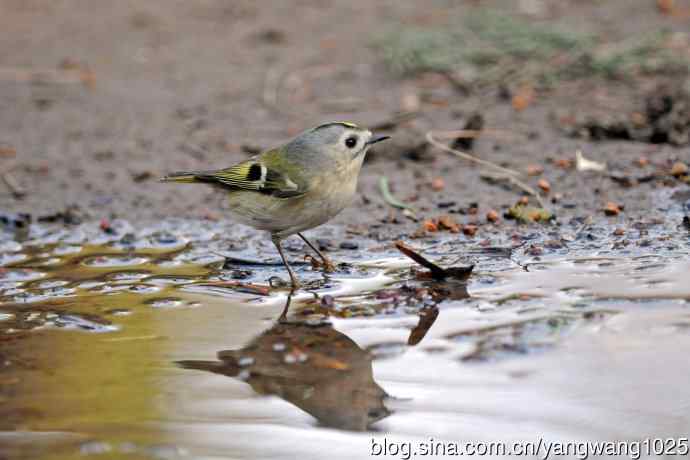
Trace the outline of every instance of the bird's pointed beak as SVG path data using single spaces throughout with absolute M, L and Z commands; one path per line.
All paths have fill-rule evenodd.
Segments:
M 366 145 L 369 146 L 374 144 L 385 140 L 390 139 L 390 136 L 373 136 L 371 139 L 366 142 Z

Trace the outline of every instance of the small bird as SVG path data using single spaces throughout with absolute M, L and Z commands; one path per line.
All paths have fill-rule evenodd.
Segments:
M 281 147 L 269 150 L 228 168 L 208 171 L 175 172 L 163 177 L 161 181 L 166 182 L 210 184 L 227 192 L 232 215 L 238 221 L 257 229 L 269 232 L 290 277 L 293 290 L 299 288 L 300 283 L 287 260 L 281 246 L 281 241 L 291 235 L 297 235 L 320 257 L 325 271 L 334 271 L 334 266 L 328 258 L 304 237 L 302 232 L 320 225 L 335 217 L 350 203 L 355 194 L 359 173 L 366 153 L 373 144 L 388 139 L 390 136 L 374 136 L 371 131 L 349 122 L 330 122 L 308 129 Z

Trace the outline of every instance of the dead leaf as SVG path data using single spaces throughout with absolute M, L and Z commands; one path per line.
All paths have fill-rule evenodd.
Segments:
M 507 213 L 508 217 L 515 219 L 524 223 L 537 222 L 546 222 L 552 219 L 554 215 L 544 208 L 539 208 L 519 203 L 509 209 Z
M 613 202 L 608 202 L 604 208 L 604 213 L 608 216 L 615 216 L 619 214 L 622 211 L 623 207 Z
M 549 192 L 551 188 L 550 183 L 545 179 L 540 179 L 537 184 L 538 186 L 543 192 L 548 193 L 550 193 Z
M 448 230 L 452 233 L 460 233 L 460 226 L 454 218 L 447 214 L 439 217 L 438 220 L 438 229 L 444 229 Z
M 587 170 L 602 172 L 600 171 L 605 171 L 607 167 L 605 163 L 602 163 L 587 159 L 583 156 L 582 152 L 578 150 L 576 153 L 576 169 L 579 171 L 589 171 Z
M 535 92 L 531 85 L 523 85 L 516 91 L 512 98 L 512 104 L 513 108 L 517 111 L 521 111 L 527 108 L 533 101 L 535 97 Z
M 425 220 L 423 223 L 423 229 L 428 232 L 437 232 L 438 230 L 437 224 L 434 221 L 430 220 Z
M 688 166 L 685 164 L 681 162 L 677 162 L 672 166 L 671 171 L 671 175 L 675 177 L 679 177 L 684 176 L 688 174 Z
M 494 223 L 498 221 L 499 219 L 499 217 L 498 212 L 492 209 L 487 213 L 486 217 L 488 221 Z

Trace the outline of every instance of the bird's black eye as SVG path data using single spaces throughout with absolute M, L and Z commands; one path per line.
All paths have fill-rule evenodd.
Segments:
M 352 137 L 348 137 L 345 141 L 345 145 L 349 148 L 351 149 L 353 148 L 357 145 L 358 139 L 356 136 L 350 136 Z

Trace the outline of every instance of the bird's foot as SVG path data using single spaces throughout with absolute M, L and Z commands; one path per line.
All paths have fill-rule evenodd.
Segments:
M 336 271 L 337 270 L 336 266 L 330 259 L 326 258 L 322 261 L 322 267 L 324 272 L 327 273 L 332 273 Z
M 337 270 L 336 266 L 331 260 L 324 256 L 320 258 L 320 260 L 310 255 L 306 255 L 305 258 L 311 265 L 314 270 L 321 270 L 326 273 L 332 273 Z

